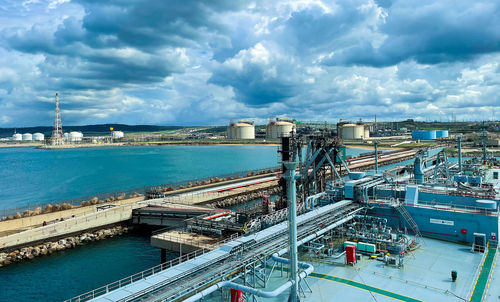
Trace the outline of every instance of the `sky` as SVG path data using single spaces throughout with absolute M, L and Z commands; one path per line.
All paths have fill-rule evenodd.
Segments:
M 498 120 L 500 115 L 500 1 L 421 0 L 417 1 L 366 0 L 321 1 L 317 0 L 269 1 L 214 0 L 208 1 L 166 0 L 0 0 L 0 127 L 52 125 L 55 93 L 59 92 L 63 125 L 114 123 L 170 125 L 225 125 L 231 120 L 248 119 L 263 124 L 272 116 L 288 117 L 303 121 L 373 120 L 375 114 L 379 120 Z

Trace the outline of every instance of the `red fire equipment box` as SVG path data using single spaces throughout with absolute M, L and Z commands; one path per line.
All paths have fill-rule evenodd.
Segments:
M 347 245 L 346 248 L 346 259 L 348 264 L 352 263 L 356 263 L 356 248 L 353 246 Z
M 230 290 L 231 298 L 231 302 L 243 302 L 243 294 L 241 290 L 232 289 Z

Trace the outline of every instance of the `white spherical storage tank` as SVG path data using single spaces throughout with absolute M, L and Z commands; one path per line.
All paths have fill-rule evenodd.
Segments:
M 78 142 L 82 140 L 83 136 L 83 134 L 81 132 L 71 131 L 68 137 L 69 141 L 74 142 Z
M 22 139 L 22 134 L 16 133 L 12 136 L 12 140 L 17 141 L 21 141 Z
M 24 133 L 26 134 L 22 134 L 22 140 L 25 141 L 32 141 L 33 138 L 31 133 Z
M 36 141 L 43 141 L 45 138 L 44 134 L 40 133 L 34 133 L 33 136 L 33 140 Z
M 120 131 L 113 131 L 112 133 L 112 137 L 115 139 L 123 138 L 124 136 L 124 132 Z

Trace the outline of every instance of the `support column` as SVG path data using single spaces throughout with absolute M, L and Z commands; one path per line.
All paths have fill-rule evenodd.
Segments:
M 162 248 L 161 251 L 161 263 L 163 263 L 167 262 L 166 251 L 167 250 Z
M 287 182 L 288 212 L 289 240 L 289 255 L 290 259 L 289 264 L 290 278 L 293 282 L 293 284 L 290 291 L 289 302 L 295 302 L 299 301 L 298 294 L 298 267 L 297 244 L 297 236 L 296 213 L 296 187 L 295 170 L 297 166 L 297 162 L 285 162 L 284 164 L 287 170 L 284 176 Z
M 375 174 L 378 174 L 378 141 L 374 141 L 374 145 L 375 157 Z

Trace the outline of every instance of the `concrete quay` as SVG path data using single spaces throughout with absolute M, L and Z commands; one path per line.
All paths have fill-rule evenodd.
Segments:
M 9 235 L 21 232 L 43 226 L 43 223 L 52 224 L 62 219 L 68 219 L 74 217 L 82 216 L 90 214 L 97 213 L 101 208 L 132 204 L 145 200 L 143 196 L 139 197 L 135 197 L 113 202 L 87 206 L 76 207 L 72 209 L 57 211 L 58 212 L 45 213 L 37 215 L 15 219 L 0 221 L 0 238 Z
M 6 250 L 28 245 L 49 240 L 56 238 L 60 238 L 85 231 L 99 228 L 121 222 L 126 221 L 131 219 L 133 210 L 138 208 L 147 206 L 146 202 L 142 201 L 134 203 L 118 206 L 100 211 L 58 221 L 52 224 L 34 228 L 6 236 L 0 237 L 0 250 Z

